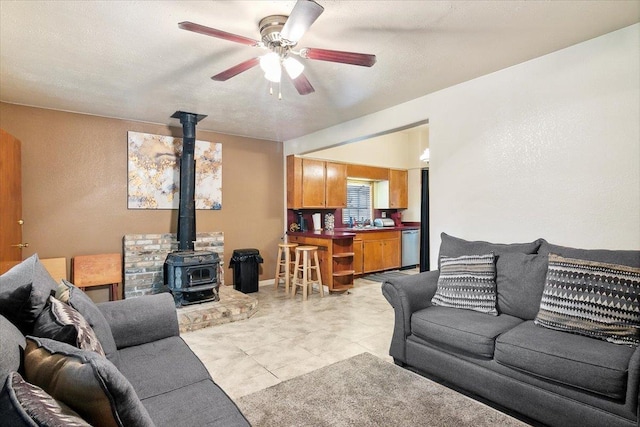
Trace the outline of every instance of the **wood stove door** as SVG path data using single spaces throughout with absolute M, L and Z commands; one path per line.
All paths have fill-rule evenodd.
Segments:
M 0 128 L 0 231 L 0 275 L 22 261 L 22 248 L 29 245 L 22 242 L 22 204 L 21 181 L 21 146 L 20 141 Z

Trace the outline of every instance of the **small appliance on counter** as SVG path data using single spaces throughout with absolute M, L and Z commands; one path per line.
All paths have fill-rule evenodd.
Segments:
M 325 230 L 328 231 L 333 231 L 335 226 L 335 219 L 334 214 L 328 212 L 325 216 Z
M 306 219 L 303 218 L 303 216 L 302 212 L 298 212 L 297 217 L 298 215 L 298 221 L 299 231 L 304 232 L 308 231 L 307 223 Z
M 312 216 L 312 220 L 314 228 L 314 230 L 322 230 L 321 215 L 320 213 L 314 213 Z
M 393 219 L 389 218 L 375 218 L 374 221 L 373 225 L 376 227 L 394 227 L 395 223 Z

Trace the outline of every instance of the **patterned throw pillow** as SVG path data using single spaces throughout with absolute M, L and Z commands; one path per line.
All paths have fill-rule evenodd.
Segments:
M 45 309 L 38 318 L 34 326 L 33 335 L 53 339 L 67 343 L 81 349 L 95 352 L 105 357 L 105 353 L 96 335 L 91 327 L 82 315 L 75 309 L 51 296 Z
M 25 381 L 18 372 L 11 372 L 8 377 L 0 396 L 0 417 L 2 425 L 9 425 L 14 427 L 31 426 L 35 425 L 46 426 L 87 427 L 91 425 L 85 421 L 75 412 L 63 403 L 57 401 L 40 388 Z
M 493 253 L 482 255 L 466 255 L 453 258 L 442 256 L 440 260 L 440 274 L 438 280 L 436 293 L 431 301 L 433 305 L 473 310 L 493 315 L 498 315 L 496 308 L 496 284 L 495 280 L 496 270 L 494 261 L 495 257 Z
M 539 325 L 552 329 L 571 332 L 619 344 L 636 345 L 640 344 L 640 268 L 567 258 L 549 253 L 549 266 L 539 312 L 534 322 Z
M 110 326 L 102 313 L 95 303 L 87 296 L 87 294 L 71 283 L 63 279 L 56 293 L 56 298 L 68 304 L 81 314 L 93 329 L 103 348 L 107 358 L 117 366 L 120 364 L 120 358 Z
M 115 427 L 152 427 L 154 424 L 130 383 L 107 358 L 100 356 L 94 352 L 81 350 L 61 342 L 44 338 L 26 337 L 27 344 L 24 356 L 25 379 L 41 388 L 55 399 L 66 404 L 92 425 L 99 427 L 104 426 Z

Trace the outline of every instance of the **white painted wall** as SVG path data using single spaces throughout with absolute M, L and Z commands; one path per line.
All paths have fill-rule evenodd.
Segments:
M 492 74 L 478 78 L 373 114 L 285 142 L 285 155 L 327 147 L 327 142 L 345 141 L 429 119 L 431 218 L 431 264 L 435 265 L 442 231 L 468 239 L 482 239 L 499 242 L 529 241 L 541 236 L 556 244 L 589 248 L 640 249 L 640 23 Z
M 407 169 L 407 153 L 410 147 L 409 136 L 408 132 L 398 132 L 390 134 L 359 141 L 305 154 L 303 157 L 307 157 L 351 163 L 390 168 L 394 168 Z

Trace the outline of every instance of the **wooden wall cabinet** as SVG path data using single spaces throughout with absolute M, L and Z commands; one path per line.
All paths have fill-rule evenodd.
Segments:
M 326 162 L 325 165 L 326 178 L 325 183 L 325 206 L 328 208 L 339 208 L 346 207 L 347 203 L 347 165 L 338 163 Z
M 319 208 L 325 207 L 325 161 L 302 158 L 302 207 Z
M 364 165 L 354 164 L 347 164 L 347 176 L 351 178 L 357 178 L 369 180 L 374 181 L 381 181 L 389 179 L 389 169 L 385 168 Z
M 347 165 L 319 160 L 296 157 L 292 155 L 287 157 L 287 207 L 291 209 L 314 208 L 337 208 L 346 207 L 346 191 Z
M 404 209 L 408 208 L 408 172 L 405 170 L 389 169 L 389 208 L 398 209 Z

